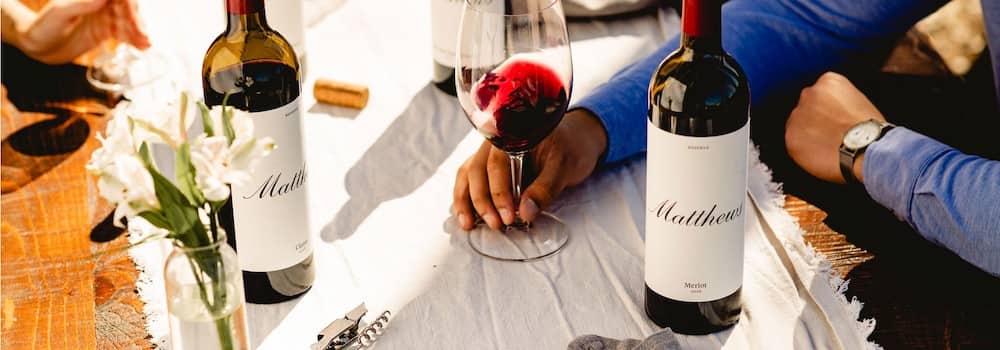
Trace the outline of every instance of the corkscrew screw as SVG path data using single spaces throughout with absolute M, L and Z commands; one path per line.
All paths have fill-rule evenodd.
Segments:
M 384 311 L 370 324 L 365 323 L 362 319 L 368 312 L 364 302 L 349 312 L 343 317 L 333 321 L 317 334 L 317 342 L 312 346 L 312 350 L 335 350 L 362 349 L 371 346 L 387 326 L 389 321 L 390 311 Z

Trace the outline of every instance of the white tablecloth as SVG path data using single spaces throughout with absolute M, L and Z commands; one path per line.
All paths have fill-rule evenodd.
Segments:
M 387 309 L 394 313 L 390 325 L 375 347 L 389 349 L 561 349 L 574 337 L 589 333 L 612 337 L 642 338 L 657 329 L 643 316 L 642 304 L 644 160 L 600 173 L 562 195 L 551 210 L 569 224 L 572 238 L 566 248 L 552 258 L 529 264 L 502 263 L 482 258 L 468 248 L 464 235 L 450 218 L 451 191 L 457 166 L 484 140 L 470 128 L 456 100 L 428 85 L 432 68 L 428 1 L 355 0 L 351 1 L 306 0 L 306 18 L 315 23 L 306 33 L 308 68 L 303 91 L 305 130 L 310 177 L 310 210 L 318 275 L 313 289 L 302 298 L 280 305 L 248 305 L 252 341 L 263 349 L 306 349 L 322 327 L 364 300 L 373 313 Z M 679 336 L 684 348 L 783 349 L 860 349 L 871 345 L 865 340 L 875 322 L 856 322 L 861 303 L 845 301 L 842 288 L 847 288 L 801 240 L 801 231 L 781 208 L 782 198 L 763 166 L 751 168 L 751 188 L 781 244 L 773 244 L 754 215 L 749 215 L 743 295 L 745 306 L 741 322 L 733 329 L 707 336 Z M 620 68 L 647 53 L 677 29 L 677 17 L 672 12 L 609 22 L 573 22 L 570 27 L 575 68 L 574 98 L 581 97 Z M 146 1 L 141 5 L 156 48 L 176 54 L 178 71 L 187 87 L 200 92 L 200 61 L 208 44 L 223 28 L 222 1 L 187 0 L 183 1 Z M 368 85 L 372 93 L 368 106 L 362 112 L 315 104 L 310 88 L 318 76 Z M 133 252 L 149 281 L 142 287 L 153 337 L 161 340 L 166 334 L 158 272 L 162 262 L 153 248 Z M 191 20 L 192 25 L 176 25 L 180 15 Z

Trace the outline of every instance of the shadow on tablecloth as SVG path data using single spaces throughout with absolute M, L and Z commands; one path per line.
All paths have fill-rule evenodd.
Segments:
M 350 197 L 349 201 L 339 210 L 334 219 L 323 228 L 321 236 L 324 241 L 330 242 L 347 238 L 354 234 L 357 228 L 381 203 L 408 195 L 425 183 L 437 170 L 472 128 L 456 98 L 438 90 L 429 82 L 411 100 L 407 107 L 349 170 L 345 178 L 345 187 Z

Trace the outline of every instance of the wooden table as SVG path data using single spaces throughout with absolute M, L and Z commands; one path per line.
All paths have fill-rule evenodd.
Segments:
M 146 331 L 141 302 L 134 288 L 138 273 L 135 265 L 121 249 L 127 243 L 123 237 L 109 244 L 93 244 L 88 237 L 92 231 L 121 230 L 111 225 L 109 216 L 114 208 L 97 198 L 95 180 L 84 168 L 90 154 L 99 144 L 94 135 L 105 128 L 109 97 L 91 91 L 83 77 L 84 68 L 80 66 L 47 67 L 26 59 L 5 45 L 3 55 L 2 156 L 2 224 L 0 228 L 0 253 L 2 264 L 2 349 L 151 349 Z M 59 88 L 53 90 L 52 81 L 59 81 Z

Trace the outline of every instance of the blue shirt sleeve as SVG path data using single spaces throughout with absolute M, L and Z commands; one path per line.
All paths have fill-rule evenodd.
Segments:
M 723 6 L 723 47 L 740 62 L 749 80 L 753 105 L 777 94 L 793 92 L 813 82 L 821 73 L 836 68 L 850 58 L 888 46 L 918 20 L 942 5 L 944 0 L 732 0 Z M 674 37 L 652 54 L 618 73 L 574 106 L 592 111 L 603 123 L 608 135 L 608 149 L 603 163 L 616 162 L 645 151 L 648 84 L 653 74 L 661 61 L 678 48 L 679 38 Z
M 892 210 L 899 218 L 906 221 L 928 240 L 945 247 L 994 276 L 1000 276 L 1000 162 L 963 154 L 955 149 L 902 127 L 896 127 L 866 150 L 863 168 L 865 187 L 873 199 Z

